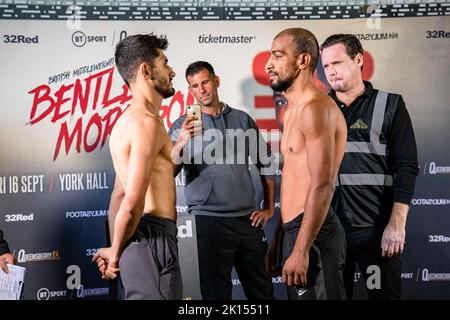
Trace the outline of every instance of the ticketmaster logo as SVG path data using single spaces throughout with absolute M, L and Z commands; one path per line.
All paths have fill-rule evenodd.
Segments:
M 207 35 L 203 34 L 198 36 L 198 43 L 205 44 L 249 44 L 254 40 L 257 38 L 254 36 L 236 35 L 232 36 L 216 35 L 209 34 Z

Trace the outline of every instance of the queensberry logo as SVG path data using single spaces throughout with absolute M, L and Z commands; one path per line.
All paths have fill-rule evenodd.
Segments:
M 431 281 L 450 281 L 450 273 L 437 273 L 431 272 L 426 268 L 425 267 L 422 271 L 422 281 L 426 282 Z
M 21 249 L 20 251 L 19 249 L 17 261 L 20 263 L 33 262 L 40 261 L 57 260 L 61 259 L 61 256 L 59 251 L 58 250 L 54 250 L 49 252 L 37 253 L 26 253 L 24 249 Z
M 109 289 L 108 287 L 94 288 L 84 288 L 84 286 L 82 285 L 80 285 L 77 290 L 77 294 L 76 292 L 78 298 L 83 298 L 91 296 L 105 296 L 109 294 Z
M 198 43 L 203 44 L 249 44 L 256 39 L 256 36 L 237 35 L 231 36 L 220 35 L 206 34 L 202 34 L 198 36 Z
M 39 43 L 39 37 L 38 35 L 32 36 L 28 36 L 16 34 L 7 34 L 3 35 L 3 41 L 4 43 L 13 44 L 35 44 Z
M 433 175 L 440 174 L 450 174 L 450 166 L 440 166 L 435 164 L 437 163 L 433 162 L 430 162 L 429 169 L 429 174 Z

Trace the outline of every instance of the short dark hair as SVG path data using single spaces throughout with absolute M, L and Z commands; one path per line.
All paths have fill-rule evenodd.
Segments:
M 340 43 L 345 46 L 347 55 L 352 59 L 359 53 L 363 54 L 364 52 L 363 48 L 360 42 L 357 37 L 351 34 L 335 34 L 328 37 L 321 46 L 320 49 L 322 51 L 326 48 Z
M 200 72 L 201 71 L 206 69 L 211 75 L 215 76 L 215 72 L 214 69 L 211 64 L 205 61 L 197 61 L 190 64 L 189 65 L 186 70 L 185 75 L 186 81 L 188 77 L 188 76 L 192 76 Z
M 313 33 L 306 29 L 300 28 L 291 28 L 281 31 L 275 38 L 280 36 L 287 35 L 291 36 L 293 39 L 293 44 L 294 48 L 298 54 L 307 53 L 311 56 L 310 69 L 311 73 L 313 73 L 317 65 L 319 56 L 319 45 L 317 40 Z
M 115 63 L 118 70 L 123 79 L 129 88 L 131 82 L 133 81 L 140 64 L 144 62 L 153 66 L 154 59 L 158 57 L 159 53 L 157 49 L 165 50 L 168 45 L 168 41 L 165 36 L 158 37 L 152 33 L 146 35 L 140 34 L 129 36 L 122 40 L 116 45 L 115 56 Z

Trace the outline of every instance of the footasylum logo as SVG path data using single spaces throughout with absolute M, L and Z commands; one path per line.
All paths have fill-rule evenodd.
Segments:
M 450 199 L 440 198 L 424 198 L 422 199 L 412 199 L 411 204 L 415 206 L 429 206 L 446 205 L 450 205 Z
M 107 216 L 108 212 L 107 210 L 80 210 L 76 211 L 67 211 L 65 214 L 67 219 L 82 218 L 89 218 L 102 217 Z

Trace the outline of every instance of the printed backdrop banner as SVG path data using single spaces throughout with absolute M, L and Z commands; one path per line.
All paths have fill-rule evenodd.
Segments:
M 378 29 L 369 28 L 366 19 L 289 21 L 132 21 L 82 21 L 79 30 L 69 29 L 65 21 L 17 20 L 0 20 L 0 66 L 2 82 L 0 89 L 0 224 L 19 264 L 27 268 L 24 299 L 107 299 L 110 291 L 91 259 L 96 250 L 106 244 L 105 225 L 110 194 L 114 183 L 114 173 L 108 147 L 108 137 L 116 121 L 131 99 L 130 93 L 114 67 L 113 57 L 115 45 L 127 35 L 152 32 L 167 36 L 170 44 L 167 53 L 169 63 L 177 73 L 174 83 L 176 95 L 164 101 L 160 112 L 167 128 L 185 112 L 186 105 L 195 101 L 188 93 L 184 73 L 186 66 L 196 60 L 210 61 L 221 79 L 220 98 L 231 106 L 247 111 L 263 130 L 271 130 L 270 138 L 275 146 L 280 138 L 264 66 L 273 37 L 284 28 L 301 26 L 312 31 L 321 43 L 332 33 L 356 33 L 366 50 L 364 74 L 377 88 L 402 94 L 412 119 L 419 149 L 420 173 L 407 224 L 406 250 L 403 256 L 403 294 L 408 299 L 450 298 L 450 211 L 450 156 L 448 152 L 450 109 L 448 60 L 450 44 L 446 37 L 438 36 L 450 31 L 450 17 L 382 18 Z M 195 250 L 195 220 L 187 214 L 183 193 L 184 177 L 181 173 L 177 178 L 180 251 L 187 299 L 200 299 Z M 365 298 L 361 273 L 355 273 L 359 288 L 355 298 Z M 279 278 L 274 278 L 277 298 L 286 298 Z M 238 279 L 234 278 L 234 298 L 244 297 Z M 315 82 L 325 90 L 323 71 L 319 68 Z M 278 211 L 266 229 L 270 240 Z

